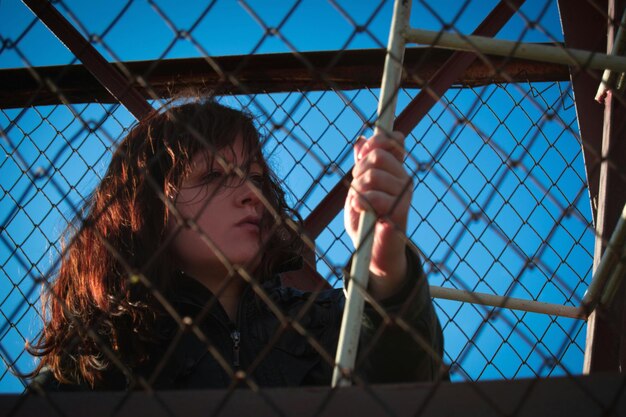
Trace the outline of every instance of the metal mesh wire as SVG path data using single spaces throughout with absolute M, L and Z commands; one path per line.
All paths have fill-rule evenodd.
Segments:
M 430 285 L 569 306 L 579 306 L 592 276 L 594 233 L 585 166 L 571 84 L 566 81 L 526 81 L 516 73 L 517 81 L 448 89 L 406 139 L 406 168 L 414 182 L 407 236 L 421 252 Z M 60 104 L 34 105 L 27 99 L 20 108 L 4 108 L 0 113 L 2 158 L 0 181 L 0 392 L 22 392 L 29 382 L 12 373 L 31 371 L 36 361 L 23 347 L 41 332 L 39 296 L 43 283 L 54 281 L 62 256 L 59 238 L 68 222 L 77 214 L 102 177 L 114 150 L 136 119 L 119 103 L 71 103 L 59 92 Z M 390 2 L 327 2 L 296 1 L 270 7 L 256 2 L 198 2 L 182 8 L 151 1 L 92 4 L 57 0 L 54 5 L 109 61 L 154 60 L 154 68 L 163 59 L 201 57 L 211 66 L 216 55 L 253 55 L 283 51 L 295 55 L 303 68 L 312 67 L 305 52 L 319 50 L 337 51 L 338 56 L 356 48 L 384 48 L 391 12 Z M 218 96 L 221 103 L 253 112 L 266 139 L 262 150 L 279 177 L 293 207 L 305 219 L 352 167 L 352 147 L 357 136 L 371 134 L 379 90 L 373 86 L 344 90 L 323 73 L 313 75 L 329 85 L 323 92 L 298 89 L 270 93 L 256 92 L 240 77 L 247 62 L 245 57 L 237 68 L 228 72 L 221 85 L 234 84 L 233 94 Z M 453 382 L 579 375 L 582 371 L 586 324 L 582 320 L 438 298 L 433 299 L 445 338 L 444 360 Z M 1 29 L 0 66 L 27 68 L 36 79 L 40 65 L 69 65 L 78 62 L 20 2 L 0 1 L 0 13 L 12 17 L 13 23 Z M 506 27 L 502 36 L 520 42 L 562 42 L 554 1 L 528 1 Z M 458 2 L 449 10 L 435 2 L 414 1 L 412 26 L 464 33 L 470 32 L 485 15 L 483 2 Z M 333 287 L 342 287 L 341 274 L 354 249 L 344 229 L 342 213 L 338 213 L 315 240 L 316 270 Z M 177 315 L 181 328 L 196 333 L 232 377 L 231 389 L 241 379 L 273 409 L 277 408 L 248 375 L 236 372 L 215 350 L 202 328 Z M 253 277 L 253 285 L 281 323 L 304 335 L 324 361 L 334 360 L 297 320 L 282 315 Z M 410 87 L 400 89 L 398 108 L 403 110 L 421 90 Z M 148 83 L 145 87 L 153 108 L 162 106 L 162 94 Z M 393 315 L 385 317 L 418 339 L 423 337 Z M 257 359 L 261 362 L 281 336 L 277 333 Z M 149 387 L 150 380 L 138 382 L 140 387 Z M 229 397 L 213 411 L 218 413 Z

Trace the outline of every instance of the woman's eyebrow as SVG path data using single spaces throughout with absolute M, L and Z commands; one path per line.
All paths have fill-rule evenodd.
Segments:
M 250 164 L 249 170 L 252 172 L 266 173 L 264 172 L 266 171 L 261 164 L 257 162 L 252 162 L 254 163 Z

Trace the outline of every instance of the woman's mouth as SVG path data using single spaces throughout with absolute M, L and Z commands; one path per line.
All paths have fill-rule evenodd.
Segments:
M 252 216 L 248 216 L 236 224 L 236 226 L 241 228 L 255 233 L 259 233 L 260 231 L 260 223 L 261 219 L 260 217 Z

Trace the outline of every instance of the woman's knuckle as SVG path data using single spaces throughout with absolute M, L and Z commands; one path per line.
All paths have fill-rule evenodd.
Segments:
M 379 166 L 385 159 L 385 157 L 386 151 L 380 148 L 375 148 L 371 153 L 372 157 L 371 158 L 372 163 L 376 166 Z
M 373 187 L 376 183 L 376 175 L 373 170 L 370 170 L 365 174 L 364 179 L 365 185 L 367 185 L 369 187 Z

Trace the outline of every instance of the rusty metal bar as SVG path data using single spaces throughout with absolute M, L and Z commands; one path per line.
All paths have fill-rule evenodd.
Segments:
M 311 212 L 304 221 L 303 227 L 309 237 L 314 240 L 319 236 L 325 228 L 337 215 L 343 207 L 352 178 L 351 170 L 350 169 Z
M 621 140 L 625 130 L 626 112 L 621 100 L 616 100 L 610 93 L 606 98 L 604 107 L 594 101 L 601 72 L 579 71 L 572 68 L 572 81 L 584 156 L 592 209 L 596 230 L 596 248 L 594 256 L 594 272 L 598 266 L 608 238 L 615 228 L 619 215 L 626 199 L 623 169 L 626 165 L 626 142 Z M 564 34 L 565 45 L 569 48 L 574 48 L 605 53 L 611 50 L 616 28 L 610 25 L 607 32 L 607 17 L 621 16 L 625 1 L 587 0 L 559 0 L 559 6 Z M 621 370 L 626 364 L 626 347 L 622 341 L 625 332 L 623 327 L 625 310 L 623 306 L 625 295 L 621 287 L 612 306 L 600 306 L 589 315 L 587 330 L 587 342 L 583 371 L 588 373 Z
M 289 53 L 242 56 L 211 57 L 213 61 L 227 74 L 237 70 L 237 79 L 249 93 L 269 93 L 273 92 L 327 90 L 331 84 L 344 90 L 370 88 L 378 88 L 382 74 L 384 50 L 373 49 L 343 51 L 338 61 L 336 51 L 311 52 L 300 53 L 300 59 Z M 27 105 L 48 105 L 61 103 L 59 95 L 39 79 L 49 79 L 70 103 L 94 102 L 109 103 L 118 101 L 83 64 L 45 67 L 6 69 L 0 70 L 0 108 L 18 108 Z M 156 61 L 141 61 L 107 64 L 122 67 L 130 74 L 141 75 L 149 87 L 150 91 L 138 84 L 131 85 L 145 100 L 155 96 L 166 99 L 181 89 L 191 88 L 201 91 L 209 90 L 219 94 L 240 94 L 240 89 L 215 71 L 205 58 L 189 58 Z M 464 87 L 472 87 L 496 83 L 516 82 L 569 81 L 569 71 L 565 65 L 539 63 L 527 60 L 490 57 L 498 73 L 482 61 L 473 59 L 470 65 L 459 71 L 451 67 L 446 69 L 456 74 L 448 83 Z M 424 48 L 407 48 L 405 56 L 405 67 L 408 71 L 402 85 L 406 88 L 421 88 L 424 80 L 430 80 L 454 53 L 448 50 Z M 130 81 L 123 78 L 120 82 L 122 90 L 127 88 Z M 316 71 L 324 71 L 326 82 L 316 75 Z M 309 62 L 315 71 L 302 65 L 302 60 Z M 246 66 L 239 68 L 245 57 Z M 508 79 L 502 78 L 502 73 L 508 74 Z M 37 75 L 37 80 L 33 75 L 33 70 Z M 431 90 L 436 86 L 430 83 Z
M 595 223 L 598 201 L 599 173 L 602 137 L 603 113 L 603 106 L 596 103 L 594 99 L 597 89 L 597 80 L 601 79 L 602 73 L 597 70 L 580 71 L 571 67 L 571 80 L 575 98 L 575 103 L 581 140 L 583 144 L 583 154 L 588 184 L 593 219 Z M 601 52 L 605 52 L 607 43 L 606 18 L 597 10 L 607 10 L 607 0 L 559 0 L 558 4 L 564 35 L 564 42 L 566 47 Z M 585 27 L 584 31 L 579 29 Z
M 108 93 L 128 109 L 139 120 L 153 109 L 142 95 L 137 92 L 131 85 L 132 81 L 127 79 L 98 52 L 78 31 L 65 17 L 61 15 L 51 3 L 45 0 L 21 0 L 61 41 L 85 66 L 106 89 Z
M 408 135 L 427 113 L 437 101 L 437 98 L 444 94 L 461 74 L 476 61 L 476 55 L 468 52 L 454 52 L 445 63 L 441 64 L 427 84 L 428 88 L 424 88 L 405 108 L 397 118 L 394 124 L 394 130 L 398 130 Z M 307 217 L 304 223 L 304 227 L 311 239 L 315 239 L 327 225 L 342 209 L 352 177 L 350 169 L 347 173 Z M 473 33 L 474 35 L 493 36 L 508 22 L 515 12 L 515 8 L 522 4 L 525 0 L 517 0 L 512 2 L 502 1 L 494 8 Z M 405 67 L 410 69 L 408 78 L 413 78 L 417 75 L 413 71 L 405 56 Z
M 616 213 L 617 206 L 626 204 L 626 183 L 614 167 L 620 167 L 622 170 L 626 163 L 626 142 L 622 141 L 626 125 L 626 108 L 610 92 L 605 99 L 604 120 L 604 131 L 602 139 L 602 146 L 597 214 L 596 223 L 596 238 L 594 256 L 594 271 L 600 267 L 600 261 L 607 248 L 608 238 L 616 228 L 616 224 L 619 217 Z M 625 324 L 623 316 L 626 312 L 624 305 L 625 294 L 624 285 L 620 285 L 615 291 L 617 295 L 612 304 L 607 306 L 603 305 L 598 306 L 590 316 L 590 324 L 588 328 L 584 367 L 584 372 L 590 372 L 610 370 L 622 370 L 626 364 L 626 356 L 624 340 Z

